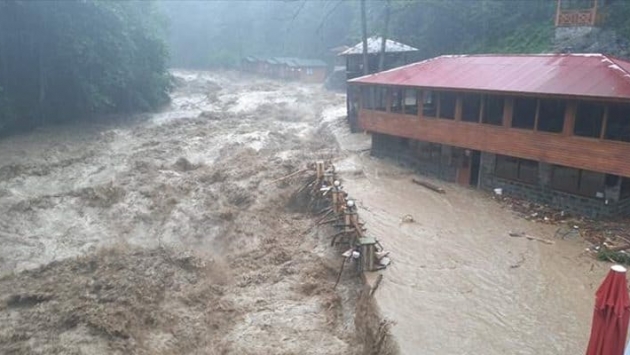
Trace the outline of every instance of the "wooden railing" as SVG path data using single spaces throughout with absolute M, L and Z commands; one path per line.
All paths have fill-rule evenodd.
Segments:
M 559 27 L 584 26 L 595 26 L 597 21 L 597 16 L 596 7 L 591 9 L 569 10 L 559 10 L 556 17 L 556 26 Z

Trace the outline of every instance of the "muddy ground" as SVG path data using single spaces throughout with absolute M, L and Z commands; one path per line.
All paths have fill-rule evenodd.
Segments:
M 43 128 L 29 134 L 7 138 L 0 143 L 0 273 L 0 354 L 358 354 L 361 348 L 354 331 L 354 309 L 360 286 L 355 274 L 345 274 L 340 288 L 333 289 L 340 261 L 318 232 L 304 233 L 312 224 L 312 217 L 287 207 L 288 198 L 299 183 L 299 177 L 278 183 L 268 183 L 303 167 L 314 159 L 334 155 L 337 149 L 333 136 L 321 122 L 322 110 L 344 105 L 344 97 L 326 92 L 317 85 L 283 84 L 263 79 L 243 78 L 237 74 L 175 71 L 178 84 L 171 105 L 160 113 L 115 119 L 107 122 Z

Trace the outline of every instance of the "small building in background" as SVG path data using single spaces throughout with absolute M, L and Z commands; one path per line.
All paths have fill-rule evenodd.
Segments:
M 417 55 L 418 49 L 402 43 L 387 38 L 385 42 L 385 54 L 383 70 L 386 70 L 404 65 L 412 62 L 418 60 Z M 346 81 L 364 75 L 363 64 L 363 43 L 361 42 L 337 55 L 345 59 L 346 67 Z M 382 46 L 382 37 L 375 36 L 367 39 L 368 67 L 368 74 L 379 72 L 379 63 Z M 347 117 L 350 127 L 353 132 L 357 131 L 357 107 L 352 103 L 356 103 L 358 98 L 358 93 L 353 90 L 353 86 L 347 86 Z
M 298 58 L 289 63 L 289 68 L 292 74 L 292 78 L 298 81 L 308 83 L 322 83 L 325 81 L 327 73 L 327 65 L 324 61 L 317 59 L 302 59 Z
M 391 157 L 421 172 L 464 185 L 492 190 L 550 205 L 569 212 L 597 217 L 630 214 L 630 62 L 596 54 L 545 54 L 539 55 L 477 55 L 443 56 L 351 80 L 348 84 L 360 93 L 358 119 L 361 129 L 372 133 L 372 155 Z
M 308 83 L 323 83 L 326 77 L 327 71 L 327 65 L 324 61 L 316 59 L 306 59 L 291 57 L 278 57 L 264 58 L 253 56 L 249 56 L 242 59 L 241 70 L 243 71 L 282 80 L 293 81 L 298 81 Z

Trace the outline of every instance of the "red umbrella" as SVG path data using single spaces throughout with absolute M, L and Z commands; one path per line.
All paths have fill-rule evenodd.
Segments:
M 625 268 L 619 265 L 614 265 L 599 288 L 596 293 L 596 299 L 590 339 L 586 355 L 623 355 L 630 316 L 630 300 L 628 295 Z

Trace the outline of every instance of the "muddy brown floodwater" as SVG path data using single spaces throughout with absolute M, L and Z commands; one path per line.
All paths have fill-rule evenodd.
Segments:
M 358 354 L 361 348 L 354 331 L 353 315 L 360 284 L 357 277 L 347 274 L 338 290 L 332 290 L 340 261 L 326 246 L 328 242 L 317 233 L 303 234 L 312 223 L 312 217 L 288 209 L 286 201 L 300 182 L 268 183 L 305 166 L 307 162 L 336 153 L 334 137 L 320 124 L 322 109 L 345 104 L 343 96 L 326 92 L 317 85 L 288 84 L 224 73 L 174 71 L 178 83 L 171 105 L 159 113 L 117 119 L 107 122 L 44 128 L 29 134 L 11 137 L 0 142 L 0 273 L 0 354 Z
M 337 251 L 329 249 L 325 231 L 306 233 L 314 218 L 294 210 L 286 203 L 300 183 L 299 178 L 269 184 L 317 159 L 335 157 L 350 196 L 357 198 L 369 231 L 391 251 L 393 261 L 375 295 L 375 306 L 392 323 L 390 330 L 402 354 L 574 354 L 583 352 L 588 336 L 593 294 L 607 267 L 582 255 L 582 242 L 557 240 L 553 246 L 507 235 L 511 230 L 551 239 L 555 228 L 523 221 L 480 192 L 445 184 L 447 194 L 440 195 L 410 183 L 411 175 L 390 163 L 370 158 L 363 150 L 369 147 L 369 136 L 349 133 L 343 121 L 345 102 L 343 95 L 329 93 L 317 86 L 277 82 L 230 73 L 174 71 L 178 83 L 171 105 L 158 113 L 43 129 L 0 140 L 0 354 L 373 354 L 361 348 L 366 336 L 355 331 L 355 309 L 372 309 L 358 302 L 361 285 L 356 273 L 345 271 L 339 288 L 332 290 L 341 260 Z M 402 222 L 404 215 L 413 215 L 414 223 Z
M 391 252 L 393 263 L 387 270 L 375 297 L 383 315 L 395 323 L 391 330 L 403 354 L 584 354 L 590 333 L 594 294 L 610 265 L 596 261 L 583 253 L 587 246 L 583 241 L 553 239 L 558 227 L 530 222 L 518 217 L 482 192 L 414 175 L 389 162 L 354 153 L 338 163 L 345 187 L 358 202 L 360 216 L 367 222 L 366 227 Z M 354 135 L 339 142 L 344 151 L 357 152 L 369 147 L 369 136 Z M 412 183 L 414 176 L 445 188 L 447 194 L 440 194 Z M 529 235 L 552 240 L 554 244 L 550 245 L 523 238 L 509 238 L 508 232 L 523 232 Z M 334 131 L 341 138 L 346 136 L 345 130 L 339 124 Z M 406 215 L 412 215 L 413 222 L 407 223 Z

